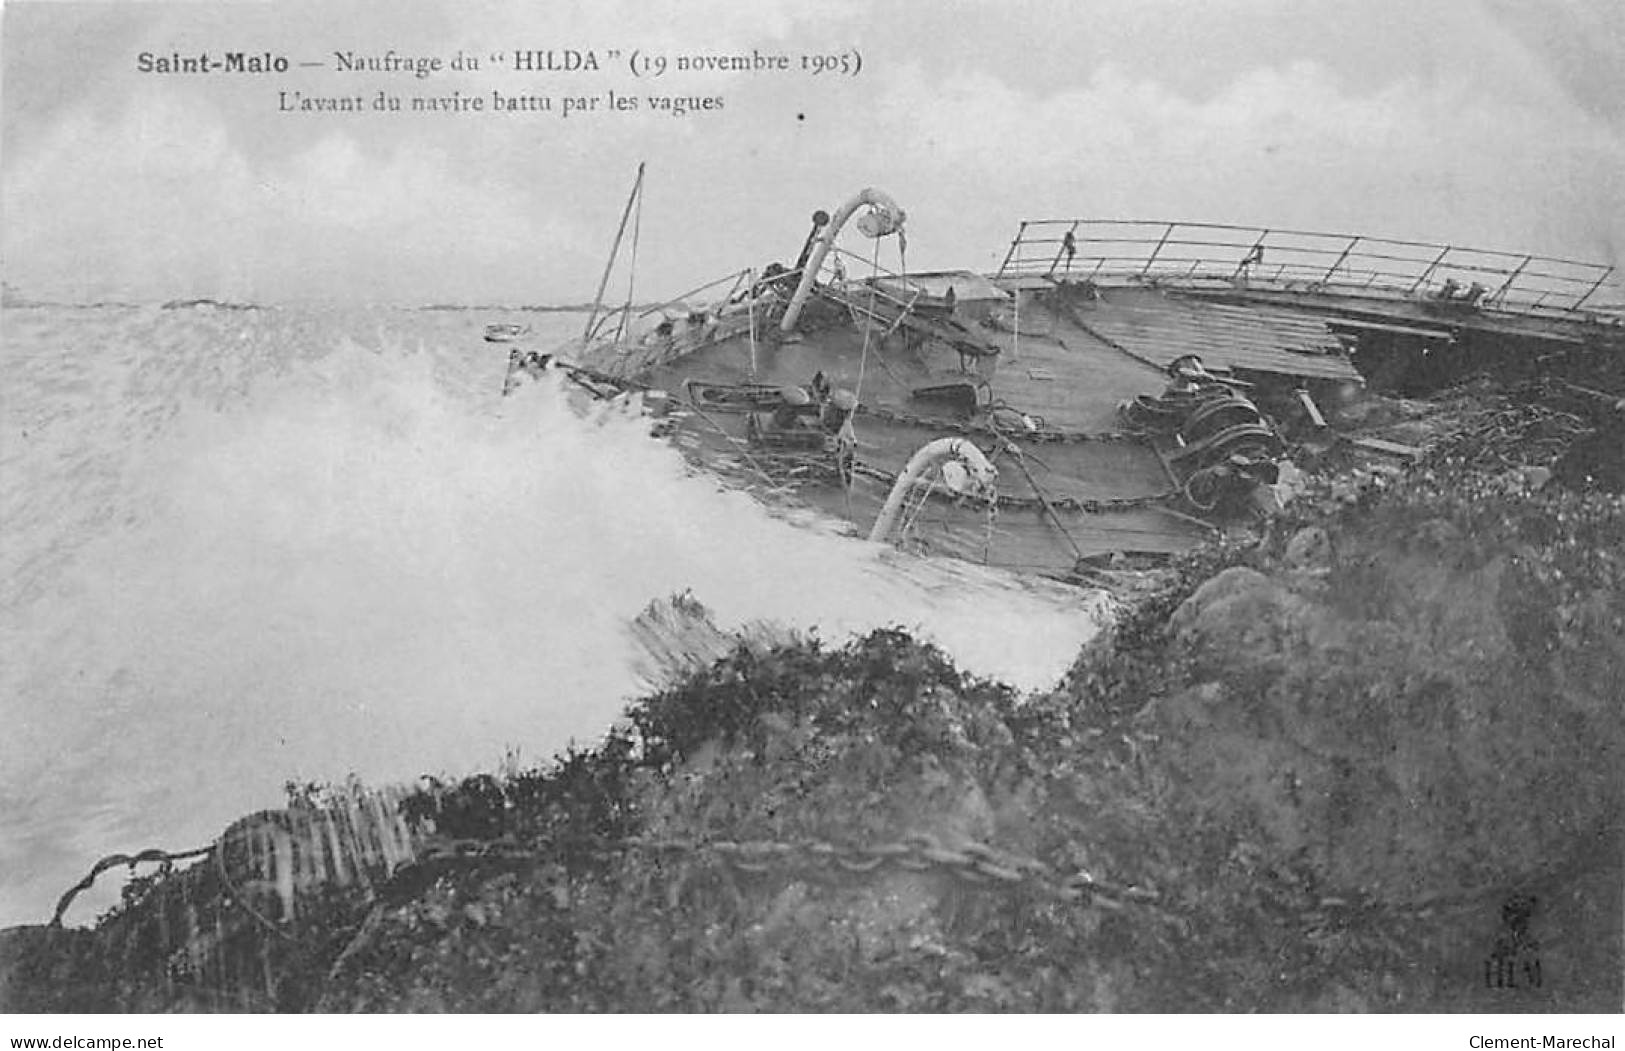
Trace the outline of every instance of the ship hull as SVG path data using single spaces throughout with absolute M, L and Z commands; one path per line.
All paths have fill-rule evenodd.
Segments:
M 850 523 L 857 534 L 868 537 L 909 457 L 931 440 L 951 434 L 973 440 L 998 471 L 996 502 L 957 494 L 939 478 L 922 482 L 894 539 L 916 550 L 1065 579 L 1076 579 L 1081 565 L 1121 551 L 1163 556 L 1187 550 L 1216 530 L 1186 507 L 1181 476 L 1170 468 L 1155 436 L 1126 429 L 1120 409 L 1125 402 L 1162 397 L 1169 379 L 1163 370 L 1112 346 L 1037 299 L 921 332 L 837 310 L 831 303 L 807 312 L 789 339 L 776 330 L 768 309 L 745 317 L 686 319 L 630 347 L 608 348 L 585 359 L 596 374 L 667 392 L 676 405 L 678 441 L 701 463 L 747 486 L 774 491 Z M 810 409 L 805 426 L 775 427 L 776 392 L 817 392 L 848 391 L 858 406 L 849 419 L 847 460 L 834 428 L 822 429 Z

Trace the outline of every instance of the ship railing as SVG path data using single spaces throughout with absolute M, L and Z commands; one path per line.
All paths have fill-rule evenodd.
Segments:
M 748 293 L 754 288 L 756 280 L 761 274 L 754 268 L 747 268 L 723 276 L 689 290 L 664 302 L 646 307 L 637 316 L 641 318 L 668 311 L 675 307 L 691 308 L 691 301 L 726 284 L 728 288 L 726 292 L 718 296 L 710 297 L 710 304 L 705 308 L 718 313 L 728 305 L 740 300 L 742 293 Z
M 879 319 L 889 321 L 898 313 L 908 313 L 925 292 L 925 288 L 907 276 L 835 245 L 826 257 L 819 275 L 823 292 L 850 306 L 852 300 L 873 298 L 890 310 L 885 313 L 872 311 Z M 747 268 L 725 274 L 658 303 L 621 306 L 605 312 L 595 323 L 585 342 L 589 345 L 614 331 L 617 341 L 625 336 L 628 328 L 657 314 L 665 314 L 677 308 L 686 312 L 695 309 L 697 301 L 707 313 L 719 315 L 729 306 L 750 296 L 765 275 L 759 269 Z M 783 288 L 791 288 L 801 277 L 803 268 L 780 270 L 773 280 Z M 860 264 L 872 277 L 852 279 L 847 278 L 845 259 Z M 876 283 L 882 280 L 902 290 L 904 295 L 893 294 Z M 868 308 L 858 304 L 857 309 L 870 313 Z
M 831 301 L 847 309 L 855 325 L 880 331 L 879 338 L 885 339 L 905 323 L 921 293 L 917 292 L 911 299 L 904 301 L 877 291 L 872 292 L 875 298 L 871 299 L 871 291 L 849 290 L 833 286 L 825 286 L 819 289 L 819 294 Z M 892 309 L 880 308 L 877 299 L 884 299 Z
M 890 322 L 900 315 L 910 313 L 926 291 L 925 287 L 907 276 L 880 265 L 877 260 L 834 246 L 826 258 L 820 277 L 824 279 L 824 294 L 877 319 Z M 845 272 L 845 263 L 840 260 L 849 260 L 870 273 L 868 278 L 849 278 Z M 899 290 L 901 294 L 889 291 L 883 284 Z
M 707 298 L 715 299 L 716 306 L 706 306 L 709 311 L 731 302 L 738 296 L 742 288 L 747 289 L 754 283 L 755 270 L 747 268 L 724 275 L 688 290 L 678 295 L 654 304 L 626 304 L 605 312 L 595 323 L 586 340 L 589 344 L 605 335 L 613 325 L 618 336 L 624 335 L 630 324 L 679 307 L 689 311 L 695 298 L 727 285 L 727 292 Z
M 1427 299 L 1516 314 L 1625 319 L 1625 309 L 1613 266 L 1530 254 L 1344 234 L 1192 222 L 1068 219 L 1023 221 L 996 276 L 1000 278 L 1039 277 L 1061 280 L 1132 281 L 1193 287 L 1225 287 L 1393 298 Z

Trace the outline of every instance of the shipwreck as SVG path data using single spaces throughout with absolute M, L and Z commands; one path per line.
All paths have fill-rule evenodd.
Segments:
M 707 468 L 843 519 L 860 535 L 1018 571 L 1082 582 L 1104 565 L 1138 565 L 1189 549 L 1207 537 L 1249 527 L 1291 498 L 1291 452 L 1300 442 L 1352 443 L 1372 456 L 1406 458 L 1417 451 L 1403 442 L 1340 433 L 1328 417 L 1360 395 L 1372 376 L 1387 389 L 1510 356 L 1536 361 L 1550 348 L 1617 350 L 1625 340 L 1625 308 L 1607 301 L 1612 266 L 1430 243 L 1196 223 L 1074 219 L 1023 221 L 996 272 L 912 271 L 907 267 L 906 212 L 888 193 L 864 188 L 832 213 L 817 211 L 794 259 L 741 270 L 664 303 L 603 309 L 603 294 L 644 186 L 640 168 L 582 339 L 564 348 L 528 347 L 522 329 L 493 324 L 485 338 L 511 346 L 505 391 L 548 368 L 559 368 L 594 398 L 641 390 L 677 441 Z
M 1070 219 L 1022 221 L 996 272 L 909 269 L 904 208 L 883 191 L 863 189 L 832 214 L 816 211 L 793 260 L 745 268 L 664 303 L 603 309 L 604 295 L 643 187 L 640 170 L 582 335 L 565 347 L 534 345 L 523 323 L 491 323 L 484 338 L 509 356 L 503 392 L 553 371 L 589 400 L 638 399 L 660 431 L 706 468 L 774 499 L 791 498 L 848 522 L 856 535 L 1078 583 L 1184 551 L 1213 535 L 1251 529 L 1293 495 L 1294 462 L 1329 449 L 1398 466 L 1423 452 L 1405 433 L 1372 429 L 1352 407 L 1381 400 L 1367 392 L 1423 393 L 1480 371 L 1556 385 L 1561 404 L 1478 413 L 1527 463 L 1490 465 L 1551 474 L 1570 459 L 1587 487 L 1606 466 L 1620 490 L 1625 401 L 1625 306 L 1611 266 L 1421 242 L 1197 223 Z M 481 775 L 453 791 L 440 784 L 417 796 L 353 785 L 301 793 L 288 808 L 248 816 L 199 850 L 108 855 L 64 895 L 48 925 L 13 929 L 0 938 L 0 990 L 29 988 L 46 1002 L 229 1009 L 309 1009 L 313 975 L 333 985 L 373 951 L 390 914 L 456 869 L 490 870 L 494 887 L 522 866 L 586 864 L 672 846 L 639 834 L 566 840 L 551 854 L 516 839 L 501 825 L 510 803 L 497 779 Z M 1459 681 L 1398 664 L 1390 695 L 1453 698 L 1469 714 L 1495 670 L 1546 644 L 1532 630 L 1501 631 L 1501 615 L 1443 597 L 1434 631 L 1496 627 Z M 680 600 L 645 611 L 634 630 L 654 665 L 681 673 L 738 645 Z M 859 876 L 898 858 L 921 868 L 947 859 L 1002 888 L 1047 870 L 919 841 L 820 853 Z M 68 929 L 69 910 L 104 870 L 157 864 L 93 932 Z M 1345 785 L 1353 760 L 1258 736 L 1241 711 L 1230 741 L 1290 751 L 1290 778 L 1279 791 L 1298 809 L 1299 775 L 1319 755 L 1321 784 Z M 811 847 L 724 839 L 698 845 L 754 873 Z M 1142 888 L 1118 887 L 1082 871 L 1061 888 L 1068 902 L 1156 903 Z M 1454 769 L 1455 752 L 1412 733 L 1390 751 L 1429 776 Z M 1326 535 L 1308 529 L 1283 545 L 1293 565 L 1325 561 Z M 1525 958 L 1527 944 L 1509 937 L 1488 958 L 1485 985 Z M 1318 920 L 1373 913 L 1363 899 L 1328 895 L 1314 903 Z M 1219 586 L 1277 598 L 1288 592 L 1254 571 L 1237 572 Z M 1217 691 L 1205 684 L 1159 707 L 1166 721 Z M 1506 414 L 1567 429 L 1547 438 L 1502 426 Z M 1234 622 L 1198 602 L 1183 619 L 1186 629 Z M 1319 711 L 1321 732 L 1341 731 L 1346 710 L 1334 696 Z M 476 902 L 441 914 L 481 929 L 489 919 Z M 1562 674 L 1611 684 L 1606 665 L 1578 662 Z M 604 799 L 580 755 L 559 768 Z M 1454 543 L 1454 527 L 1434 520 L 1424 543 Z M 1408 926 L 1438 903 L 1391 909 Z M 1595 596 L 1567 608 L 1571 618 L 1606 609 Z M 1494 807 L 1465 793 L 1456 804 L 1486 814 Z M 1373 717 L 1406 727 L 1403 705 Z M 556 910 L 567 915 L 572 891 L 558 883 Z M 1293 618 L 1318 606 L 1278 602 Z M 1377 781 L 1394 787 L 1384 750 Z

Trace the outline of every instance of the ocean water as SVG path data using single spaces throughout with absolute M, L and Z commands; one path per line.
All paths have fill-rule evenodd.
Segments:
M 207 843 L 239 815 L 281 804 L 287 780 L 398 782 L 545 759 L 569 744 L 595 741 L 640 690 L 628 623 L 652 599 L 690 590 L 726 628 L 763 618 L 838 641 L 879 625 L 901 625 L 942 646 L 964 669 L 1034 689 L 1053 684 L 1101 621 L 1103 602 L 1077 591 L 953 562 L 922 559 L 846 537 L 838 524 L 767 507 L 690 466 L 632 411 L 577 405 L 552 381 L 499 397 L 507 352 L 480 339 L 486 321 L 524 320 L 544 346 L 580 327 L 576 314 L 194 307 L 7 308 L 0 317 L 0 714 L 0 925 L 47 920 L 57 897 L 104 855 L 156 847 L 179 851 Z M 69 915 L 86 923 L 117 896 L 111 873 Z

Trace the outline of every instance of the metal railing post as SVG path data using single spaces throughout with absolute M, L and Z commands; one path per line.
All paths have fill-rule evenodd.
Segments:
M 1256 240 L 1230 276 L 1232 282 L 1239 278 L 1247 268 L 1256 263 L 1261 263 L 1263 258 L 1263 250 L 1270 231 L 1267 227 L 1258 233 Z
M 1169 222 L 1161 238 L 1140 272 L 1140 276 L 1144 276 L 1148 272 L 1178 224 Z
M 1358 236 L 1354 236 L 1334 263 L 1318 283 L 1322 285 L 1330 281 L 1333 276 L 1352 252 L 1362 238 Z
M 1517 278 L 1533 259 L 1533 255 L 1526 255 L 1498 289 L 1483 300 L 1486 304 L 1502 300 Z
M 1414 293 L 1420 288 L 1443 261 L 1451 250 L 1451 246 L 1446 246 L 1416 281 L 1407 292 L 1407 296 Z
M 1012 241 L 1005 258 L 999 270 L 998 275 L 1003 277 L 1024 237 L 1028 222 L 1023 220 L 1016 236 Z
M 1577 312 L 1583 304 L 1603 285 L 1612 274 L 1617 267 L 1610 265 L 1590 288 L 1569 309 Z
M 1286 282 L 1309 291 L 1347 290 L 1346 294 L 1402 297 L 1425 293 L 1430 282 L 1443 270 L 1454 280 L 1502 278 L 1492 290 L 1479 286 L 1478 302 L 1503 311 L 1580 313 L 1595 299 L 1600 303 L 1591 311 L 1625 318 L 1618 304 L 1602 301 L 1625 266 L 1612 266 L 1423 242 L 1393 241 L 1346 233 L 1328 234 L 1283 230 L 1284 241 L 1271 242 L 1272 229 L 1148 219 L 1100 220 L 1076 219 L 1022 220 L 994 277 L 1010 278 L 1045 275 L 1051 279 L 1065 267 L 1068 280 L 1149 280 L 1155 272 L 1177 282 L 1193 282 L 1208 276 L 1220 280 L 1223 257 L 1236 248 L 1246 251 L 1231 273 L 1232 281 L 1244 274 L 1261 282 Z M 1040 247 L 1053 241 L 1033 227 L 1056 231 L 1056 249 L 1046 253 Z M 1077 233 L 1088 231 L 1088 248 L 1079 254 Z M 1254 237 L 1250 242 L 1228 240 L 1246 231 Z M 1290 238 L 1316 238 L 1302 247 Z M 1209 240 L 1215 230 L 1228 232 L 1225 238 Z M 1139 232 L 1160 227 L 1155 238 Z M 1165 255 L 1170 244 L 1184 252 Z M 1136 267 L 1135 252 L 1146 252 Z M 1434 249 L 1430 257 L 1413 253 Z
M 1075 233 L 1082 220 L 1075 220 L 1068 229 L 1067 234 L 1063 235 L 1061 247 L 1057 251 L 1047 273 L 1052 276 L 1063 255 L 1065 255 L 1069 244 L 1073 244 L 1075 253 Z M 1072 260 L 1068 259 L 1068 272 Z

